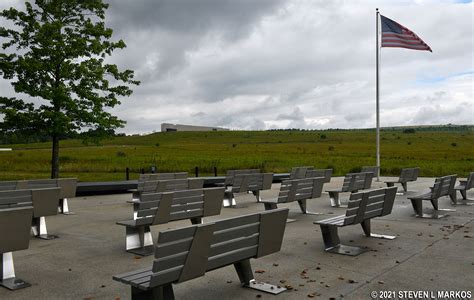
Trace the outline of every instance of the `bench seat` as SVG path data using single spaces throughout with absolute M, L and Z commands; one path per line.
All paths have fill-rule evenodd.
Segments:
M 358 192 L 359 190 L 370 189 L 374 175 L 372 172 L 361 172 L 359 173 L 349 173 L 345 175 L 342 187 L 333 189 L 325 190 L 328 192 L 330 199 L 330 203 L 332 207 L 342 207 L 339 198 L 339 193 L 350 192 Z
M 474 188 L 474 172 L 470 172 L 469 177 L 465 180 L 459 180 L 460 184 L 454 187 L 454 191 L 459 191 L 462 197 L 462 202 L 457 201 L 456 194 L 454 194 L 456 204 L 473 205 L 472 203 L 469 203 L 469 201 L 474 201 L 474 199 L 468 199 L 467 196 L 467 191 L 470 189 Z
M 285 288 L 257 282 L 254 277 L 250 263 L 250 259 L 264 256 L 280 251 L 288 213 L 288 209 L 276 209 L 269 211 L 247 215 L 160 232 L 156 243 L 154 260 L 151 268 L 145 268 L 113 276 L 113 279 L 131 286 L 132 299 L 174 299 L 173 284 L 179 283 L 203 276 L 210 271 L 234 264 L 234 266 L 242 286 L 256 289 L 274 294 L 280 293 L 286 290 Z
M 6 191 L 0 192 L 0 285 L 8 289 L 13 290 L 29 287 L 30 284 L 16 277 L 13 259 L 13 251 L 28 249 L 29 246 L 31 226 L 34 210 L 31 191 L 16 190 L 14 191 Z
M 320 225 L 326 252 L 355 256 L 367 251 L 369 249 L 359 247 L 349 246 L 341 244 L 338 233 L 338 228 L 353 225 L 360 224 L 366 236 L 376 238 L 393 239 L 396 237 L 371 233 L 371 219 L 387 215 L 392 211 L 397 189 L 395 186 L 390 188 L 371 190 L 351 194 L 346 212 L 346 214 L 314 222 L 314 224 Z
M 310 178 L 287 180 L 282 181 L 279 194 L 277 198 L 273 199 L 263 200 L 260 202 L 264 204 L 266 210 L 269 210 L 278 208 L 278 204 L 289 203 L 297 201 L 303 214 L 318 214 L 307 211 L 307 200 L 312 199 L 319 198 L 322 193 L 323 186 L 326 181 L 325 177 L 318 177 L 314 178 Z
M 414 210 L 417 217 L 424 218 L 431 218 L 436 219 L 441 218 L 447 216 L 447 214 L 441 214 L 438 212 L 445 211 L 454 211 L 450 209 L 439 209 L 438 201 L 439 197 L 448 196 L 451 198 L 452 203 L 456 203 L 456 191 L 454 190 L 454 186 L 456 181 L 457 175 L 449 175 L 437 178 L 436 179 L 434 184 L 429 191 L 425 191 L 420 194 L 408 197 L 412 204 Z M 429 201 L 432 203 L 434 210 L 434 214 L 427 214 L 423 213 L 423 201 Z
M 386 183 L 387 187 L 391 187 L 395 185 L 397 183 L 401 184 L 401 185 L 403 189 L 403 193 L 401 194 L 404 194 L 408 192 L 407 185 L 408 182 L 415 182 L 417 179 L 419 175 L 420 168 L 416 167 L 417 168 L 403 168 L 401 171 L 399 178 L 396 180 L 391 180 L 383 181 Z
M 273 181 L 273 173 L 250 173 L 248 174 L 237 174 L 233 176 L 232 181 L 232 185 L 227 186 L 224 196 L 223 205 L 225 207 L 235 207 L 236 203 L 234 193 L 247 193 L 251 192 L 256 198 L 257 202 L 261 202 L 260 191 L 270 189 Z
M 126 251 L 135 254 L 145 256 L 153 254 L 153 244 L 150 226 L 164 224 L 173 221 L 189 219 L 192 224 L 197 224 L 202 223 L 202 218 L 209 216 L 219 215 L 222 207 L 222 203 L 224 196 L 224 187 L 218 187 L 216 188 L 209 188 L 186 190 L 173 191 L 169 192 L 142 194 L 141 199 L 134 204 L 134 208 L 133 219 L 115 222 L 118 225 L 124 226 L 126 230 Z

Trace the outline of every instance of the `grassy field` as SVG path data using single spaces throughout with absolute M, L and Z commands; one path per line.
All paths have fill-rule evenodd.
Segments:
M 328 130 L 324 131 L 240 131 L 218 132 L 179 132 L 157 133 L 145 136 L 135 136 L 119 137 L 102 141 L 101 145 L 85 145 L 79 140 L 61 141 L 60 158 L 61 166 L 60 177 L 76 177 L 81 181 L 96 181 L 125 180 L 125 167 L 131 168 L 131 179 L 137 178 L 140 169 L 156 165 L 159 172 L 186 171 L 193 173 L 195 166 L 199 167 L 201 175 L 211 175 L 215 166 L 221 176 L 228 169 L 258 168 L 263 171 L 279 173 L 288 172 L 291 167 L 308 165 L 320 168 L 333 168 L 336 176 L 357 170 L 362 166 L 375 164 L 375 134 L 373 130 Z M 381 173 L 385 176 L 399 174 L 400 168 L 419 166 L 421 170 L 421 176 L 437 176 L 451 174 L 466 176 L 470 171 L 474 171 L 474 133 L 472 128 L 461 131 L 418 131 L 414 133 L 405 133 L 401 130 L 389 130 L 381 132 Z M 37 178 L 48 178 L 50 173 L 50 142 L 30 144 L 4 145 L 15 150 L 7 152 L 0 152 L 0 180 L 11 180 Z

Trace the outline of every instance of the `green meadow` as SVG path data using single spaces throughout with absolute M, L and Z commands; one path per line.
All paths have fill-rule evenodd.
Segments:
M 125 180 L 125 168 L 130 167 L 130 179 L 136 179 L 141 168 L 149 170 L 150 166 L 156 166 L 159 172 L 187 171 L 193 174 L 195 167 L 199 167 L 200 175 L 212 175 L 214 166 L 222 176 L 229 169 L 258 168 L 266 172 L 285 173 L 295 166 L 313 166 L 317 168 L 333 168 L 336 176 L 359 170 L 361 166 L 375 165 L 375 130 L 325 130 L 323 131 L 239 131 L 217 132 L 174 132 L 156 133 L 144 136 L 127 136 L 104 140 L 98 145 L 86 145 L 80 140 L 66 140 L 60 142 L 60 177 L 76 177 L 81 181 L 102 181 Z M 461 130 L 453 130 L 417 131 L 413 133 L 407 133 L 402 130 L 381 130 L 381 172 L 383 176 L 398 175 L 401 168 L 417 166 L 421 168 L 421 176 L 437 176 L 451 174 L 465 177 L 470 171 L 474 171 L 474 133 L 472 126 Z M 1 147 L 12 147 L 13 151 L 0 152 L 0 180 L 12 180 L 38 178 L 48 178 L 50 174 L 51 143 L 46 143 L 5 145 Z

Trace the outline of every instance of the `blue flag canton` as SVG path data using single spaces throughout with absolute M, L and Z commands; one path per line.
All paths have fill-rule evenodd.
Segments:
M 381 20 L 381 26 L 382 32 L 391 32 L 401 34 L 403 33 L 402 28 L 400 25 L 392 20 L 381 15 L 380 14 Z

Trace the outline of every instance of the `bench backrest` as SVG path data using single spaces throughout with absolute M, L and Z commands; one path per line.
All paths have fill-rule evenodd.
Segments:
M 29 245 L 31 223 L 33 215 L 32 198 L 32 190 L 9 190 L 0 192 L 0 254 L 3 253 L 20 250 L 27 249 Z
M 9 208 L 21 206 L 31 206 L 32 204 L 32 191 L 30 190 L 9 190 L 5 191 L 0 191 L 0 209 L 7 208 Z
M 137 190 L 140 191 L 142 190 L 145 182 L 150 181 L 165 180 L 180 179 L 184 179 L 188 178 L 188 173 L 186 172 L 180 172 L 176 173 L 164 173 L 144 174 L 140 174 L 139 176 Z
M 144 174 L 140 174 L 139 177 L 139 182 L 149 181 L 158 180 L 182 179 L 184 179 L 188 178 L 188 173 L 186 172 L 176 172 L 174 173 L 160 173 Z
M 234 178 L 236 175 L 247 174 L 252 174 L 261 173 L 260 169 L 242 169 L 238 170 L 227 170 L 225 181 L 225 184 L 226 186 L 233 185 Z
M 396 194 L 397 188 L 395 187 L 386 188 L 373 190 L 364 192 L 360 192 L 351 194 L 348 204 L 344 221 L 344 225 L 358 224 L 367 219 L 383 216 L 390 214 L 392 210 Z
M 28 180 L 12 181 L 0 182 L 0 190 L 8 190 L 31 189 L 57 188 L 57 187 L 61 188 L 59 198 L 70 198 L 75 197 L 77 185 L 77 178 L 62 178 L 58 179 L 50 179 Z
M 373 173 L 369 172 L 364 173 L 360 172 L 362 173 L 349 173 L 345 175 L 343 184 L 342 189 L 343 192 L 351 192 L 360 190 L 364 189 L 368 189 L 371 187 L 372 179 L 374 175 Z
M 361 169 L 361 173 L 370 172 L 374 174 L 374 177 L 377 176 L 380 168 L 377 166 L 363 166 Z
M 33 216 L 36 217 L 56 215 L 58 212 L 59 197 L 61 188 L 56 187 L 51 188 L 32 189 L 20 190 L 16 190 L 4 191 L 0 192 L 0 208 L 5 207 L 20 206 L 31 205 L 32 202 L 33 210 Z
M 30 205 L 17 207 L 5 208 L 0 209 L 0 254 L 20 250 L 27 249 L 29 246 L 31 223 L 33 212 L 33 208 L 31 205 L 31 195 L 30 197 Z M 2 273 L 0 269 L 0 275 Z
M 474 172 L 470 172 L 469 177 L 467 179 L 466 186 L 466 190 L 473 188 L 474 188 Z
M 457 177 L 457 175 L 447 175 L 449 176 L 445 176 L 437 178 L 436 178 L 431 194 L 432 199 L 435 199 L 452 194 Z
M 293 167 L 291 170 L 289 179 L 300 179 L 309 177 L 306 174 L 308 170 L 312 170 L 314 168 L 311 166 L 305 166 L 301 167 Z
M 202 276 L 208 271 L 229 265 L 246 259 L 262 257 L 280 250 L 288 214 L 288 208 L 265 211 L 260 213 L 243 216 L 161 232 L 159 234 L 155 250 L 155 259 L 153 263 L 150 287 L 160 286 L 165 284 L 181 282 Z
M 399 182 L 407 182 L 416 181 L 418 177 L 420 168 L 416 167 L 417 168 L 403 168 L 401 171 L 400 177 L 399 178 Z
M 224 196 L 224 187 L 212 188 L 188 190 L 183 190 L 171 192 L 143 194 L 140 201 L 137 205 L 137 212 L 136 225 L 142 225 L 148 224 L 151 225 L 163 224 L 172 221 L 181 220 L 198 217 L 204 217 L 221 214 L 220 213 Z
M 331 179 L 333 171 L 333 169 L 311 169 L 306 171 L 306 178 L 323 177 L 325 178 L 325 183 L 329 183 Z
M 204 183 L 204 179 L 200 178 L 190 178 L 186 179 L 177 179 L 165 180 L 147 181 L 143 183 L 142 189 L 138 192 L 141 194 L 154 193 L 158 193 L 162 192 L 183 190 L 203 188 Z
M 232 187 L 232 191 L 236 193 L 241 193 L 251 191 L 266 190 L 270 189 L 273 181 L 273 173 L 257 173 L 253 174 L 239 174 L 235 176 Z
M 312 178 L 298 179 L 288 180 L 282 181 L 278 198 L 278 203 L 285 203 L 302 200 L 309 199 L 317 198 L 321 196 L 323 187 L 325 180 L 322 176 L 317 178 Z
M 16 190 L 17 189 L 18 181 L 0 181 L 0 191 Z

